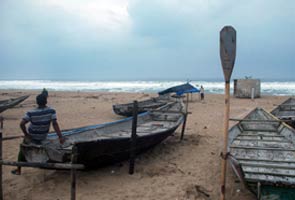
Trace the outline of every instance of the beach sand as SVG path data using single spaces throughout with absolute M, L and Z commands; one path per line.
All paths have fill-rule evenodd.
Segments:
M 220 153 L 223 145 L 224 103 L 224 95 L 206 94 L 204 102 L 200 102 L 197 95 L 193 96 L 193 101 L 189 101 L 189 111 L 193 112 L 188 117 L 184 140 L 180 142 L 180 128 L 176 131 L 175 135 L 169 138 L 155 148 L 140 156 L 136 160 L 134 175 L 128 175 L 128 161 L 95 170 L 91 171 L 79 171 L 77 177 L 77 200 L 109 200 L 114 199 L 125 200 L 129 199 L 148 200 L 214 200 L 219 199 L 221 164 Z M 116 103 L 125 103 L 133 101 L 146 99 L 157 94 L 134 93 L 68 92 L 57 92 L 49 91 L 48 105 L 56 109 L 59 122 L 61 129 L 66 129 L 101 123 L 122 119 L 122 117 L 115 115 L 112 110 L 112 105 Z M 70 171 L 45 170 L 33 168 L 23 168 L 21 177 L 10 174 L 13 167 L 3 166 L 3 180 L 4 200 L 59 200 L 70 199 Z M 32 94 L 29 98 L 21 104 L 0 114 L 5 118 L 3 136 L 21 135 L 19 123 L 26 111 L 35 107 L 35 101 L 36 91 L 11 91 L 1 90 L 0 95 L 0 100 L 27 94 Z M 269 111 L 289 97 L 273 96 L 264 96 L 256 100 L 231 98 L 231 105 L 230 118 L 241 118 L 256 107 L 261 107 Z M 254 195 L 247 191 L 233 174 L 232 170 L 228 166 L 226 195 L 228 200 L 255 200 Z M 5 160 L 16 161 L 21 139 L 14 139 L 3 143 L 3 156 Z M 231 121 L 230 126 L 234 125 Z

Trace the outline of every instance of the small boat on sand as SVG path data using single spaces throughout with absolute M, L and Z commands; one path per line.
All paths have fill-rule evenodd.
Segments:
M 276 107 L 275 109 L 271 111 L 272 114 L 278 118 L 284 121 L 288 124 L 294 128 L 295 128 L 295 98 L 293 97 L 292 97 L 288 99 L 281 104 Z
M 0 113 L 4 111 L 17 105 L 29 97 L 29 95 L 24 95 L 26 96 L 22 96 L 17 98 L 13 98 L 5 100 L 1 100 L 0 103 Z
M 78 154 L 77 159 L 77 163 L 84 164 L 87 168 L 91 168 L 105 165 L 128 159 L 131 151 L 131 141 L 132 117 L 113 122 L 77 128 L 65 131 L 61 131 L 67 141 L 62 145 L 60 145 L 56 134 L 49 134 L 45 142 L 41 145 L 28 145 L 22 144 L 21 149 L 25 156 L 28 162 L 39 162 L 43 163 L 54 162 L 65 163 L 70 162 L 71 158 L 72 149 L 75 144 Z M 153 147 L 161 142 L 169 136 L 173 134 L 176 129 L 180 126 L 184 119 L 184 105 L 180 98 L 173 101 L 156 110 L 143 113 L 138 115 L 137 124 L 137 136 L 135 148 L 135 153 L 138 154 L 143 152 Z
M 156 109 L 172 101 L 173 101 L 169 96 L 163 95 L 161 96 L 155 97 L 142 101 L 138 101 L 138 113 L 142 113 L 152 109 Z M 128 117 L 133 115 L 133 108 L 134 104 L 132 103 L 128 103 L 126 104 L 117 104 L 113 105 L 113 111 L 117 114 L 119 115 Z
M 235 173 L 248 189 L 256 195 L 258 199 L 263 200 L 277 199 L 284 200 L 295 199 L 295 130 L 266 111 L 260 108 L 256 108 L 229 130 L 228 149 L 229 154 L 228 158 Z

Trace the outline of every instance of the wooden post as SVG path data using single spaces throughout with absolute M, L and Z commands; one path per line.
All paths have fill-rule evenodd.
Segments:
M 187 93 L 187 96 L 186 109 L 184 116 L 184 121 L 182 127 L 181 136 L 180 140 L 183 140 L 184 136 L 184 135 L 186 124 L 188 113 L 188 106 L 189 102 L 188 104 L 189 97 L 189 93 Z
M 182 127 L 181 136 L 180 140 L 183 140 L 184 136 L 185 129 L 186 125 L 187 117 L 188 113 L 185 113 L 184 116 L 184 121 Z
M 71 171 L 71 200 L 75 200 L 76 198 L 76 169 L 72 168 Z M 75 164 L 77 161 L 77 148 L 75 144 L 72 149 L 71 162 L 73 164 Z
M 2 178 L 3 180 L 2 173 L 3 173 L 2 166 L 2 158 L 3 160 L 2 153 L 2 137 L 3 123 L 3 119 L 1 115 L 0 118 L 0 162 L 1 160 L 0 167 L 0 200 L 3 200 L 3 182 Z
M 236 53 L 236 32 L 234 28 L 230 26 L 225 26 L 220 32 L 220 54 L 223 71 L 224 75 L 225 83 L 225 106 L 224 127 L 223 131 L 224 137 L 224 143 L 223 150 L 221 155 L 222 159 L 221 180 L 221 191 L 220 200 L 224 200 L 225 198 L 226 184 L 226 179 L 227 157 L 228 134 L 229 121 L 230 103 L 230 80 L 234 65 Z
M 133 112 L 132 130 L 131 138 L 130 149 L 130 155 L 129 170 L 129 174 L 131 174 L 131 176 L 134 172 L 135 161 L 136 147 L 136 140 L 137 136 L 136 132 L 137 126 L 137 122 L 138 106 L 138 102 L 136 101 L 134 101 Z

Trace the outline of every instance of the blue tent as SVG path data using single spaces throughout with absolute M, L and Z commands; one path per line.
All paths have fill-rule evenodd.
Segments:
M 185 93 L 194 93 L 199 92 L 201 91 L 189 83 L 185 83 L 187 84 L 184 84 L 172 87 L 162 91 L 157 94 L 162 95 L 170 93 L 175 93 L 180 96 L 181 95 Z

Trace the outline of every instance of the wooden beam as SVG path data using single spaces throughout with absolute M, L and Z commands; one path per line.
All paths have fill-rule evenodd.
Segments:
M 38 168 L 55 169 L 62 169 L 66 170 L 73 169 L 78 169 L 80 170 L 85 169 L 85 166 L 81 164 L 77 164 L 63 163 L 44 163 L 26 162 L 16 162 L 12 161 L 2 160 L 1 162 L 0 160 L 0 164 L 4 165 L 13 166 L 27 167 Z
M 4 137 L 2 139 L 3 141 L 8 140 L 16 139 L 21 138 L 25 137 L 23 136 L 25 135 L 16 135 L 12 136 Z
M 239 157 L 235 157 L 236 159 L 240 161 L 240 160 L 249 161 L 264 162 L 270 162 L 285 163 L 294 163 L 295 165 L 295 161 L 281 160 L 264 159 L 257 159 L 247 158 Z
M 277 176 L 281 176 L 285 178 L 286 177 L 295 177 L 295 174 L 280 173 L 264 172 L 260 172 L 256 171 L 258 172 L 254 171 L 256 172 L 252 171 L 244 170 L 245 174 L 248 174 L 246 173 L 250 174 L 265 175 Z
M 242 138 L 238 139 L 240 138 L 235 138 L 234 141 L 236 140 L 241 141 L 251 141 L 249 142 L 253 141 L 262 142 L 268 142 L 279 143 L 283 143 L 290 144 L 288 143 L 292 144 L 291 143 L 290 141 L 274 140 L 270 140 L 258 139 L 244 139 Z
M 281 120 L 262 120 L 248 119 L 243 119 L 232 118 L 228 119 L 231 121 L 235 121 L 248 122 L 263 122 L 274 123 L 272 122 L 280 123 Z
M 278 148 L 274 148 L 258 147 L 257 146 L 255 147 L 256 146 L 251 147 L 245 146 L 231 145 L 230 148 L 241 149 L 246 149 L 261 150 L 269 150 L 284 151 L 295 151 L 295 149 L 288 149 Z
M 243 165 L 242 166 L 258 167 L 269 168 L 284 169 L 290 169 L 294 171 L 295 173 L 295 166 L 283 166 L 279 164 L 267 164 L 253 163 L 243 162 L 239 162 Z

